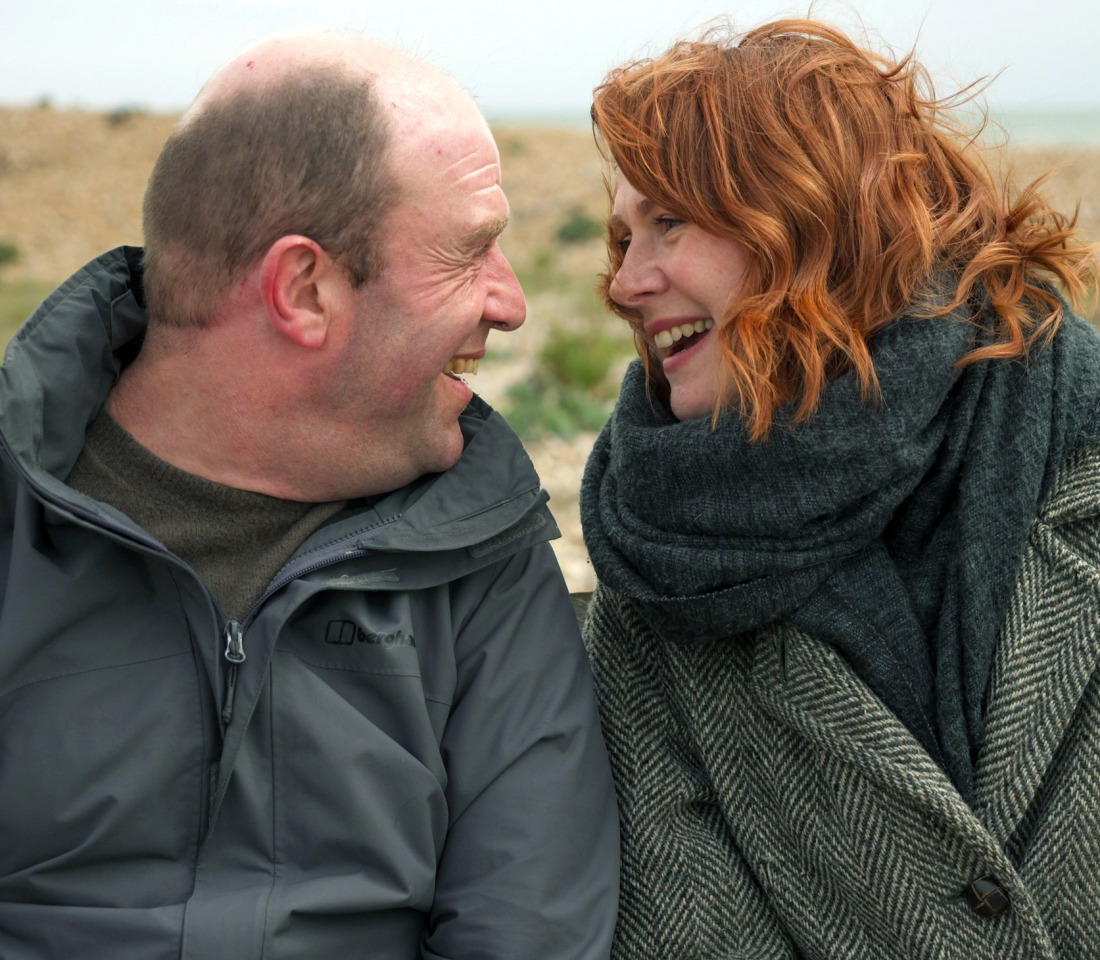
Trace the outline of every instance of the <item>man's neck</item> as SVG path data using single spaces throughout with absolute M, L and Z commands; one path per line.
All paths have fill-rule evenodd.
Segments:
M 168 352 L 160 348 L 146 356 L 144 350 L 122 374 L 106 400 L 108 409 L 117 422 L 147 450 L 178 469 L 222 485 L 284 499 L 315 503 L 352 499 L 386 493 L 417 478 L 404 464 L 394 462 L 392 453 L 368 424 L 342 423 L 318 410 L 301 385 L 310 383 L 311 371 L 295 370 L 282 360 L 203 330 L 202 344 Z M 333 457 L 332 450 L 346 451 L 341 457 Z
M 107 398 L 107 408 L 116 421 L 144 447 L 160 459 L 185 472 L 227 486 L 278 496 L 282 494 L 268 489 L 259 489 L 250 477 L 258 471 L 249 464 L 251 440 L 248 424 L 241 420 L 237 406 L 228 395 L 224 385 L 203 377 L 209 366 L 202 361 L 187 365 L 194 371 L 185 376 L 182 362 L 172 359 L 146 360 L 140 355 L 133 365 L 125 370 Z

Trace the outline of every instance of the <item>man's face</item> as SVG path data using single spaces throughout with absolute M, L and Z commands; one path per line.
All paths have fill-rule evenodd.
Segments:
M 345 352 L 347 387 L 358 396 L 363 428 L 371 430 L 373 442 L 383 441 L 387 459 L 392 459 L 395 487 L 425 473 L 443 471 L 456 463 L 464 446 L 457 419 L 472 396 L 471 388 L 446 370 L 454 361 L 481 359 L 490 329 L 514 330 L 525 320 L 525 300 L 515 275 L 496 242 L 508 219 L 508 204 L 501 187 L 499 155 L 486 125 L 471 103 L 451 130 L 407 138 L 393 147 L 401 198 L 379 232 L 385 258 L 382 277 L 355 293 L 355 323 Z

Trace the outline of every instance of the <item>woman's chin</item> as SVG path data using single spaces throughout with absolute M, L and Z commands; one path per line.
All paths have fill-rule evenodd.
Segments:
M 713 413 L 713 398 L 708 399 L 693 395 L 693 391 L 677 391 L 674 387 L 670 394 L 669 404 L 673 414 L 681 421 L 696 419 L 703 417 L 710 417 Z
M 712 415 L 722 382 L 722 360 L 715 335 L 710 330 L 695 343 L 665 358 L 661 366 L 669 386 L 669 405 L 674 415 L 680 420 L 689 420 Z
M 688 420 L 712 416 L 719 393 L 720 383 L 720 372 L 713 368 L 696 371 L 694 376 L 686 376 L 674 375 L 668 378 L 669 384 L 669 405 L 674 415 L 680 420 Z

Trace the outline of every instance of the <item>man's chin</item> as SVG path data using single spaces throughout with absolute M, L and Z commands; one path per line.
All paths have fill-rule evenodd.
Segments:
M 455 466 L 461 457 L 464 449 L 464 440 L 457 419 L 432 437 L 424 437 L 416 449 L 410 450 L 412 463 L 417 471 L 416 476 L 444 472 Z
M 445 445 L 441 446 L 434 469 L 424 472 L 431 472 L 440 473 L 450 469 L 456 465 L 461 458 L 464 448 L 464 441 L 460 430 L 456 422 L 453 428 L 453 437 L 448 437 L 449 442 Z

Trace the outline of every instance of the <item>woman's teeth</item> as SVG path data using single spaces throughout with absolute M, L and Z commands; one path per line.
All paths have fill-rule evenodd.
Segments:
M 704 320 L 698 320 L 665 329 L 654 335 L 654 342 L 657 348 L 666 348 L 671 347 L 673 343 L 713 328 L 714 322 L 711 317 Z
M 479 361 L 478 359 L 469 359 L 457 358 L 450 361 L 444 368 L 444 373 L 461 374 L 477 374 Z

